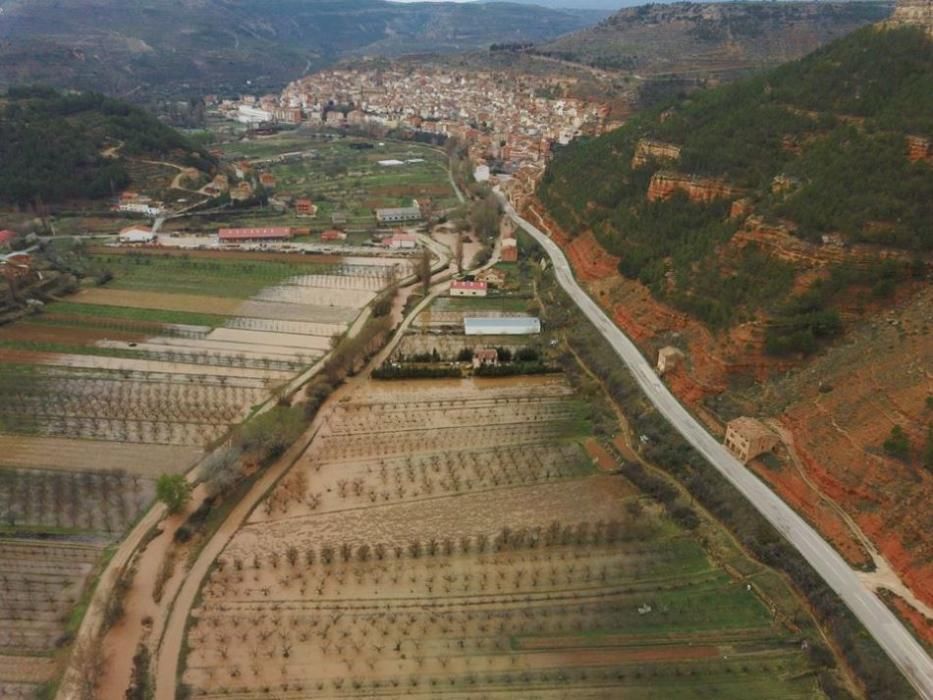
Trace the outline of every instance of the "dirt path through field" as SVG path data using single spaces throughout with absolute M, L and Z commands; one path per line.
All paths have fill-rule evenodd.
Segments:
M 189 614 L 205 577 L 213 563 L 240 528 L 254 508 L 269 490 L 293 465 L 305 452 L 336 406 L 344 398 L 355 392 L 360 384 L 368 380 L 372 369 L 381 365 L 401 340 L 414 318 L 441 293 L 447 290 L 451 274 L 450 257 L 441 256 L 441 263 L 432 277 L 433 286 L 427 296 L 402 320 L 388 344 L 371 359 L 366 369 L 350 379 L 334 392 L 299 440 L 271 467 L 265 472 L 232 511 L 202 551 L 186 576 L 178 594 L 170 603 L 171 609 L 164 633 L 159 643 L 154 662 L 155 687 L 155 700 L 174 700 L 177 681 L 178 665 Z M 401 319 L 407 299 L 417 286 L 413 284 L 399 291 L 393 307 L 393 319 Z M 358 332 L 364 313 L 358 319 L 350 333 Z M 498 247 L 487 266 L 494 264 L 498 259 Z
M 193 565 L 187 572 L 177 595 L 171 602 L 171 612 L 159 643 L 154 666 L 155 700 L 174 700 L 176 691 L 176 680 L 179 657 L 185 633 L 188 616 L 203 580 L 215 560 L 227 545 L 258 502 L 289 468 L 299 459 L 325 422 L 329 411 L 325 406 L 318 414 L 300 439 L 273 465 L 267 469 L 242 500 L 238 503 L 204 547 Z M 356 383 L 352 381 L 335 391 L 327 405 L 332 406 L 355 387 Z
M 165 519 L 159 525 L 161 532 L 138 555 L 135 563 L 136 569 L 131 586 L 124 599 L 125 612 L 122 618 L 106 635 L 102 643 L 102 649 L 108 661 L 104 675 L 98 687 L 98 698 L 122 698 L 130 684 L 133 667 L 133 658 L 140 643 L 152 636 L 158 637 L 164 624 L 166 611 L 154 599 L 154 592 L 163 562 L 172 549 L 176 531 L 186 519 L 204 500 L 206 493 L 202 486 L 194 491 L 191 500 L 181 512 Z M 178 561 L 172 576 L 163 585 L 162 599 L 170 599 L 180 586 L 185 574 L 183 562 Z
M 260 478 L 245 497 L 236 506 L 204 548 L 187 574 L 178 595 L 171 603 L 171 610 L 164 633 L 159 643 L 154 667 L 156 688 L 155 700 L 174 700 L 176 687 L 178 663 L 188 617 L 202 582 L 216 559 L 240 528 L 256 505 L 279 479 L 302 456 L 337 404 L 356 390 L 360 383 L 367 380 L 372 368 L 379 366 L 399 342 L 412 319 L 439 294 L 446 289 L 446 282 L 441 282 L 403 321 L 390 343 L 372 359 L 368 367 L 335 391 L 300 439 L 272 466 Z M 405 304 L 395 304 L 400 313 Z

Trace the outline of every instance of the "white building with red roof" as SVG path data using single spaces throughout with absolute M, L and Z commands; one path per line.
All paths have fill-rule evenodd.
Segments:
M 400 249 L 414 249 L 417 245 L 418 238 L 413 235 L 401 232 L 397 232 L 389 237 L 382 240 L 382 245 L 388 248 L 397 250 Z
M 486 297 L 488 292 L 488 286 L 486 282 L 482 281 L 474 281 L 454 280 L 450 286 L 450 297 Z

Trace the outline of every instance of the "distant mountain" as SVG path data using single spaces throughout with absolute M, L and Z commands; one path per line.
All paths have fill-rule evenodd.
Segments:
M 641 0 L 507 0 L 513 3 L 525 5 L 532 5 L 552 9 L 595 11 L 610 13 L 617 11 L 622 8 L 640 4 Z M 490 3 L 498 0 L 473 0 L 479 3 Z
M 138 92 L 161 95 L 254 91 L 276 88 L 301 74 L 352 54 L 394 55 L 423 52 L 452 52 L 483 47 L 499 42 L 543 42 L 599 21 L 601 14 L 540 9 L 517 4 L 393 3 L 380 0 L 113 0 L 0 0 L 0 86 L 31 83 L 99 90 L 114 95 L 131 96 Z
M 845 35 L 859 27 L 886 18 L 894 8 L 892 2 L 750 2 L 694 3 L 680 2 L 672 4 L 650 4 L 620 11 L 597 25 L 534 47 L 537 54 L 599 68 L 631 71 L 643 76 L 673 76 L 699 78 L 728 78 L 752 69 L 772 66 L 800 57 L 831 40 Z

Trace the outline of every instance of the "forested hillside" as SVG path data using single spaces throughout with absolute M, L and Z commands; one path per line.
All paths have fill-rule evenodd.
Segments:
M 841 329 L 832 301 L 854 286 L 867 289 L 875 299 L 893 294 L 901 282 L 925 273 L 920 258 L 933 249 L 933 176 L 928 148 L 933 131 L 933 43 L 921 30 L 865 28 L 804 58 L 754 78 L 702 93 L 644 114 L 607 136 L 563 149 L 553 161 L 539 189 L 539 197 L 562 228 L 572 236 L 591 230 L 608 251 L 620 257 L 619 272 L 646 284 L 656 298 L 687 312 L 717 331 L 764 313 L 771 319 L 767 347 L 774 354 L 809 352 Z M 776 227 L 816 246 L 866 244 L 878 247 L 874 263 L 854 265 L 841 262 L 806 280 L 794 259 L 757 245 L 752 234 L 735 243 L 736 233 L 751 221 L 758 227 Z
M 95 199 L 110 196 L 129 185 L 130 178 L 124 159 L 128 156 L 168 159 L 203 169 L 211 169 L 210 157 L 190 144 L 183 136 L 140 109 L 98 94 L 61 94 L 45 88 L 19 88 L 10 90 L 0 103 L 0 203 L 26 205 L 38 202 L 51 203 L 77 198 Z M 104 153 L 108 147 L 114 147 L 111 154 Z

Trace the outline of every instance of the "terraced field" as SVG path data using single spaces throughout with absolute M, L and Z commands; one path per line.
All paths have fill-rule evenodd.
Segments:
M 314 442 L 231 541 L 205 583 L 188 632 L 182 680 L 197 697 L 454 697 L 616 698 L 620 697 L 813 698 L 823 697 L 795 632 L 774 617 L 790 596 L 782 582 L 746 560 L 730 562 L 733 576 L 709 558 L 697 541 L 661 514 L 661 510 L 622 478 L 596 469 L 582 446 L 591 432 L 584 405 L 561 377 L 508 380 L 369 382 L 332 407 Z
M 99 559 L 105 544 L 103 539 L 86 537 L 51 542 L 29 539 L 0 539 L 0 689 L 0 698 L 33 698 L 38 686 L 52 679 L 56 669 L 51 653 L 69 629 L 72 610 L 81 598 L 82 592 Z
M 108 285 L 83 289 L 67 301 L 49 304 L 43 312 L 0 329 L 0 534 L 42 533 L 50 541 L 15 540 L 0 545 L 0 697 L 32 695 L 56 670 L 47 661 L 67 629 L 72 611 L 100 560 L 101 548 L 118 540 L 151 504 L 158 475 L 188 471 L 206 451 L 275 391 L 329 352 L 333 337 L 342 335 L 380 290 L 408 268 L 406 262 L 364 258 L 325 264 L 299 255 L 287 260 L 223 256 L 216 260 L 140 253 L 97 257 L 91 262 L 115 275 Z M 44 670 L 27 679 L 21 669 L 31 664 Z M 22 664 L 4 661 L 16 653 Z

